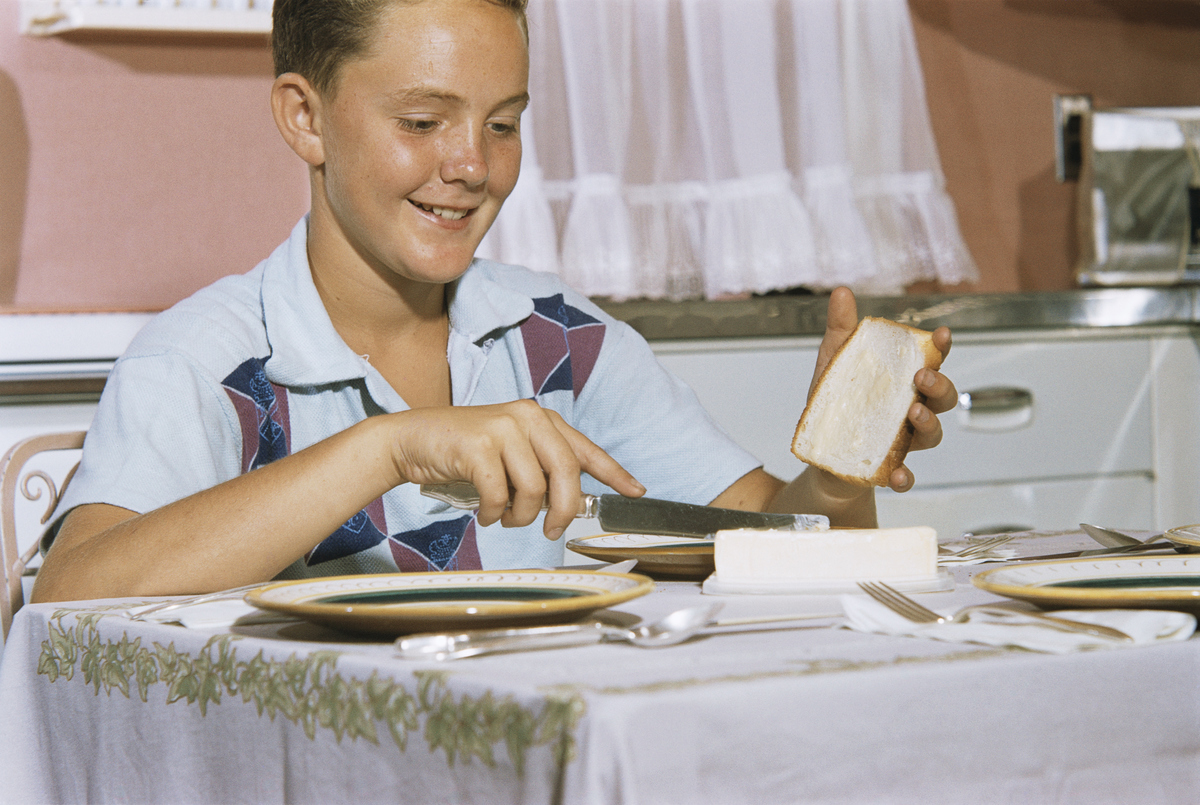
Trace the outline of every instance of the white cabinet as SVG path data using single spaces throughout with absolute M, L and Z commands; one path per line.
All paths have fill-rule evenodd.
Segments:
M 1200 411 L 1200 351 L 1189 327 L 1171 327 L 1026 331 L 959 332 L 944 371 L 974 402 L 941 416 L 945 437 L 937 449 L 910 454 L 907 462 L 917 478 L 917 488 L 902 495 L 881 489 L 877 495 L 882 525 L 931 524 L 945 537 L 1000 528 L 1070 529 L 1085 520 L 1133 528 L 1160 528 L 1200 521 L 1200 429 L 1194 422 Z M 652 345 L 664 365 L 691 385 L 710 413 L 773 474 L 790 479 L 804 468 L 790 453 L 791 434 L 802 411 L 819 344 L 816 338 L 661 341 Z

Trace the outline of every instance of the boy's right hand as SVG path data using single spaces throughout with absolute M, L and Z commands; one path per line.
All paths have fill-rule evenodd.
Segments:
M 541 407 L 530 399 L 495 405 L 427 408 L 416 409 L 394 415 L 399 427 L 394 433 L 392 457 L 401 483 L 439 483 L 462 480 L 471 482 L 477 488 L 481 502 L 476 519 L 484 527 L 498 521 L 507 527 L 528 525 L 537 518 L 548 492 L 550 506 L 544 521 L 544 536 L 556 540 L 575 517 L 581 492 L 581 472 L 585 472 L 625 496 L 638 497 L 646 491 L 643 485 L 592 441 L 566 423 L 558 413 Z

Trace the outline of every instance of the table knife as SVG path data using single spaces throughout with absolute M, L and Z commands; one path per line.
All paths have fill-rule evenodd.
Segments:
M 770 513 L 726 509 L 647 498 L 630 498 L 616 494 L 595 495 L 582 493 L 576 517 L 598 519 L 602 528 L 610 532 L 705 538 L 721 530 L 745 528 L 766 528 L 801 531 L 823 531 L 829 528 L 828 518 L 822 515 Z M 472 484 L 464 481 L 442 484 L 424 484 L 419 488 L 422 495 L 439 500 L 459 509 L 472 510 L 479 507 L 479 494 Z
M 1169 541 L 1160 541 L 1155 543 L 1107 548 L 1090 549 L 1035 556 L 1019 556 L 1006 561 L 1018 562 L 1080 558 L 1095 556 L 1130 554 L 1137 554 L 1150 551 L 1177 547 Z

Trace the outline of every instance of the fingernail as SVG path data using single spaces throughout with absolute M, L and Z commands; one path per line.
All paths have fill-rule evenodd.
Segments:
M 632 481 L 634 485 L 639 491 L 643 493 L 647 491 L 646 487 L 639 481 L 635 477 Z
M 546 538 L 551 541 L 554 541 L 560 538 L 564 532 L 565 528 L 555 528 L 545 533 Z

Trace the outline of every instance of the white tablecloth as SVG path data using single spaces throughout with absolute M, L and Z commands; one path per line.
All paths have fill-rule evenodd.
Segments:
M 612 644 L 475 658 L 447 663 L 398 661 L 389 642 L 363 641 L 301 623 L 212 630 L 131 621 L 120 613 L 131 601 L 26 606 L 17 616 L 0 668 L 0 801 L 14 802 L 258 803 L 262 802 L 571 803 L 979 802 L 1187 802 L 1200 800 L 1200 641 L 1060 655 L 851 632 L 832 619 L 706 637 L 664 650 Z M 722 617 L 838 610 L 836 597 L 727 596 Z M 653 618 L 700 599 L 698 583 L 667 583 L 619 609 Z M 955 591 L 919 596 L 938 610 L 995 599 L 969 584 L 969 577 L 990 565 L 957 567 Z M 1083 536 L 1036 537 L 1022 552 L 1090 545 Z

